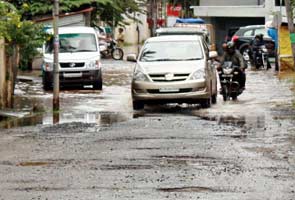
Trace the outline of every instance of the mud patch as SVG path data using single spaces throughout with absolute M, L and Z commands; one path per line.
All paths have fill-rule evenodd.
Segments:
M 215 189 L 211 188 L 205 187 L 191 186 L 193 187 L 181 187 L 177 188 L 179 187 L 173 188 L 158 188 L 157 191 L 166 192 L 201 192 L 199 193 L 204 192 L 223 192 L 220 190 Z
M 154 167 L 151 165 L 103 165 L 99 168 L 102 170 L 142 170 L 151 169 Z
M 60 187 L 47 187 L 40 186 L 36 187 L 22 187 L 9 189 L 11 190 L 25 192 L 39 192 L 54 191 L 64 191 L 69 189 L 70 188 Z
M 71 122 L 73 123 L 56 124 L 58 125 L 49 126 L 41 129 L 41 132 L 46 133 L 56 133 L 54 134 L 63 133 L 83 133 L 87 132 L 87 129 L 92 128 L 96 126 L 96 124 L 90 124 L 78 122 Z
M 38 166 L 47 166 L 53 163 L 47 162 L 22 162 L 16 165 L 19 166 L 26 167 L 30 167 L 33 166 L 31 167 Z

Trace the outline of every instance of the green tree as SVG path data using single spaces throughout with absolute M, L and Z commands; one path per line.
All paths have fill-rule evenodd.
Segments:
M 87 8 L 91 7 L 95 8 L 92 17 L 92 23 L 95 24 L 96 20 L 99 19 L 108 23 L 109 25 L 114 26 L 124 22 L 123 14 L 128 15 L 126 16 L 133 17 L 128 13 L 137 12 L 141 12 L 141 6 L 147 0 L 60 0 L 60 12 L 67 12 L 74 11 L 78 10 L 82 8 Z M 27 19 L 31 19 L 36 16 L 46 14 L 51 14 L 53 6 L 52 0 L 7 0 L 18 8 L 22 13 L 23 18 Z

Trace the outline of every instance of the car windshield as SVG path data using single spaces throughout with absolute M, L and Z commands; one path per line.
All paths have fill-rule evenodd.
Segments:
M 94 34 L 82 33 L 71 33 L 69 34 L 59 34 L 59 49 L 60 53 L 64 53 L 83 52 L 96 52 L 97 50 L 95 35 Z M 53 53 L 53 38 L 51 38 L 46 44 L 46 53 Z
M 140 59 L 141 62 L 167 61 L 179 61 L 198 60 L 203 59 L 203 52 L 200 43 L 197 41 L 173 41 L 165 42 L 167 41 L 163 42 L 150 42 L 145 45 L 141 54 Z

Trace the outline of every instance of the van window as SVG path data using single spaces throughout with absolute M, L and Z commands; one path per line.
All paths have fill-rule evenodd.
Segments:
M 96 52 L 97 50 L 96 39 L 94 34 L 82 33 L 71 33 L 67 34 L 60 34 L 59 37 L 59 49 L 60 53 L 65 53 L 72 52 L 70 53 L 77 52 Z M 53 53 L 53 38 L 52 36 L 51 40 L 46 43 L 46 53 Z

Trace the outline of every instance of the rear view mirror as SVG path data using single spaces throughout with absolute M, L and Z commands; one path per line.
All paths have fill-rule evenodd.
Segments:
M 135 54 L 131 54 L 127 55 L 127 61 L 134 62 L 138 61 L 137 60 L 137 55 Z
M 218 57 L 218 53 L 215 51 L 210 51 L 209 54 L 209 58 L 212 59 Z

